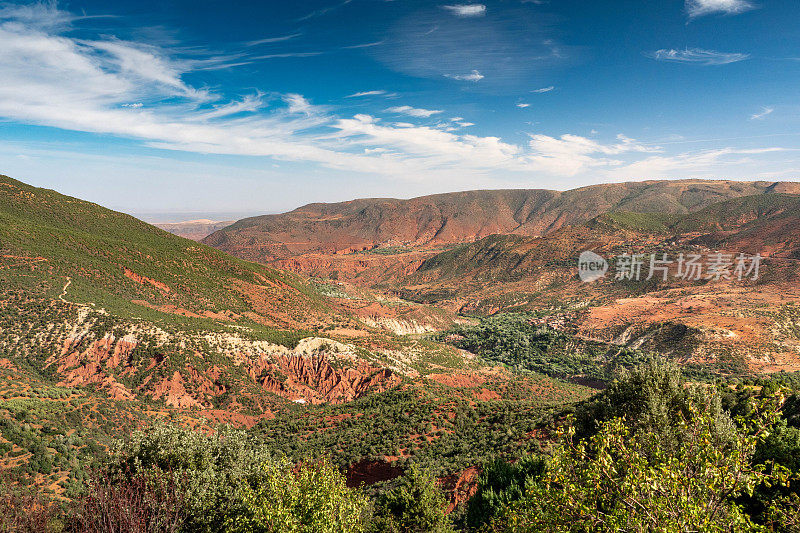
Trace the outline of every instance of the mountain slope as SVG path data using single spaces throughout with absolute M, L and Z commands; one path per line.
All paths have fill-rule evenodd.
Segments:
M 355 347 L 316 337 L 310 329 L 339 328 L 367 335 L 366 327 L 344 305 L 322 295 L 313 285 L 294 274 L 237 259 L 212 248 L 170 234 L 126 215 L 48 190 L 36 188 L 4 176 L 0 178 L 0 360 L 29 369 L 34 375 L 63 387 L 91 387 L 119 401 L 152 400 L 171 407 L 215 410 L 214 417 L 246 412 L 255 417 L 269 415 L 272 406 L 299 397 L 309 402 L 346 401 L 373 391 L 394 387 L 400 379 L 390 371 L 363 359 Z
M 232 224 L 235 221 L 217 221 L 205 219 L 171 223 L 154 223 L 153 225 L 173 234 L 196 241 L 200 241 L 207 236 Z
M 510 310 L 532 310 L 545 317 L 542 322 L 584 338 L 676 355 L 685 363 L 716 366 L 741 371 L 747 369 L 794 370 L 800 367 L 800 337 L 796 336 L 800 291 L 796 281 L 800 270 L 800 195 L 772 194 L 726 200 L 685 216 L 632 213 L 605 213 L 583 225 L 564 228 L 543 237 L 496 235 L 456 247 L 423 260 L 415 272 L 394 283 L 399 294 L 406 298 L 450 308 L 460 313 L 487 314 Z M 673 263 L 669 280 L 647 279 L 649 254 L 667 253 L 674 262 L 680 253 L 702 255 L 706 263 L 715 251 L 724 251 L 735 257 L 740 253 L 763 255 L 759 279 L 684 280 L 675 277 L 677 265 Z M 640 253 L 646 256 L 640 280 L 615 280 L 614 262 L 604 280 L 583 284 L 577 276 L 577 256 L 589 249 L 610 260 L 623 253 Z
M 405 200 L 389 199 L 363 199 L 333 204 L 310 204 L 288 213 L 244 219 L 205 238 L 202 242 L 244 258 L 264 262 L 310 253 L 340 253 L 395 245 L 428 247 L 473 241 L 492 234 L 544 235 L 565 226 L 587 221 L 603 213 L 613 211 L 678 214 L 693 212 L 725 199 L 768 193 L 800 193 L 800 183 L 747 182 L 684 180 L 637 182 L 591 186 L 563 192 L 542 189 L 475 191 L 441 194 Z
M 112 311 L 146 313 L 148 308 L 161 310 L 171 314 L 229 319 L 248 316 L 263 324 L 295 327 L 312 324 L 330 312 L 325 301 L 298 276 L 237 259 L 206 246 L 170 234 L 129 216 L 48 190 L 36 188 L 0 175 L 0 278 L 7 288 L 22 288 L 52 297 L 58 296 L 69 282 L 64 298 L 71 301 L 91 303 Z

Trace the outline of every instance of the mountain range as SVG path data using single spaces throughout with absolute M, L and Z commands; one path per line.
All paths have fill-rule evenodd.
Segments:
M 587 221 L 603 213 L 617 211 L 648 213 L 685 214 L 699 210 L 722 200 L 760 194 L 781 193 L 800 194 L 800 182 L 752 182 L 679 180 L 674 181 L 652 181 L 597 185 L 566 191 L 534 189 L 475 191 L 441 194 L 404 200 L 392 199 L 363 199 L 331 204 L 310 204 L 287 213 L 246 218 L 215 232 L 204 239 L 205 243 L 243 258 L 263 262 L 312 253 L 345 253 L 390 246 L 432 247 L 474 241 L 493 234 L 541 236 L 567 226 Z

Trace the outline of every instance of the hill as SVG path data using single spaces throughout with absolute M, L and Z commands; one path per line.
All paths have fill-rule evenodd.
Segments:
M 271 326 L 309 326 L 329 313 L 324 301 L 298 276 L 241 260 L 195 242 L 175 236 L 130 216 L 48 190 L 36 188 L 0 175 L 0 273 L 6 289 L 24 289 L 28 295 L 35 294 L 93 304 L 114 313 L 146 315 L 149 308 L 175 315 L 229 319 L 251 316 L 253 320 Z
M 406 200 L 390 199 L 363 199 L 331 204 L 310 204 L 285 214 L 260 216 L 241 220 L 206 237 L 203 242 L 243 258 L 263 262 L 314 253 L 337 254 L 390 246 L 431 247 L 474 241 L 492 234 L 545 235 L 566 226 L 585 222 L 605 212 L 618 211 L 649 213 L 682 214 L 693 212 L 725 199 L 772 193 L 800 193 L 800 183 L 684 180 L 680 181 L 652 181 L 597 185 L 566 191 L 536 189 L 472 191 L 433 195 Z
M 203 219 L 170 223 L 155 223 L 153 225 L 176 235 L 196 241 L 200 241 L 207 236 L 214 232 L 231 225 L 234 221 L 218 221 Z
M 580 337 L 676 355 L 686 364 L 714 365 L 735 360 L 739 372 L 747 368 L 795 370 L 799 363 L 796 324 L 800 295 L 796 282 L 800 269 L 800 195 L 772 194 L 726 200 L 685 216 L 633 213 L 605 213 L 583 225 L 564 228 L 541 238 L 497 234 L 423 259 L 414 272 L 398 281 L 385 281 L 405 298 L 450 308 L 457 312 L 484 315 L 505 311 L 533 311 L 543 317 L 541 322 Z M 708 279 L 688 280 L 676 278 L 677 266 L 675 261 L 680 254 L 700 254 L 707 269 L 710 256 L 719 250 L 730 254 L 732 264 L 739 253 L 763 255 L 759 279 Z M 577 276 L 578 256 L 589 249 L 610 260 L 610 273 L 601 281 L 583 284 Z M 641 280 L 615 279 L 614 258 L 623 253 L 645 254 Z M 669 280 L 647 279 L 650 253 L 667 254 L 673 261 Z
M 394 387 L 400 380 L 386 360 L 367 348 L 393 343 L 390 330 L 425 331 L 451 323 L 447 313 L 412 304 L 383 300 L 366 291 L 350 292 L 316 284 L 291 273 L 238 259 L 202 244 L 173 235 L 127 215 L 48 190 L 36 188 L 4 176 L 0 180 L 0 360 L 32 370 L 34 376 L 47 376 L 60 386 L 93 386 L 118 400 L 149 399 L 171 406 L 210 409 L 260 416 L 287 399 L 311 402 L 347 401 L 371 391 Z
M 313 282 L 291 273 L 235 258 L 213 248 L 173 235 L 122 213 L 2 176 L 0 180 L 0 476 L 70 498 L 84 488 L 90 463 L 102 459 L 114 438 L 162 419 L 212 432 L 220 423 L 249 428 L 274 419 L 262 431 L 282 454 L 334 452 L 330 442 L 340 443 L 335 460 L 356 479 L 373 481 L 372 466 L 383 468 L 414 452 L 443 468 L 442 475 L 457 475 L 465 460 L 448 459 L 454 451 L 473 447 L 477 436 L 488 435 L 508 450 L 535 446 L 525 431 L 552 407 L 589 396 L 589 388 L 538 374 L 516 375 L 508 370 L 482 364 L 476 357 L 450 346 L 422 338 L 420 334 L 452 325 L 451 313 L 344 284 Z M 454 404 L 472 422 L 468 432 L 442 431 Z M 506 414 L 480 431 L 477 426 L 497 401 L 502 400 Z M 420 417 L 396 419 L 399 411 L 419 407 Z M 514 433 L 508 431 L 508 420 L 521 420 Z M 396 427 L 390 440 L 384 435 L 388 422 Z M 352 441 L 354 435 L 367 435 L 368 441 Z

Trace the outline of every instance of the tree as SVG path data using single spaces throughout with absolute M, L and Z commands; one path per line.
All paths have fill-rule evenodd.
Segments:
M 605 531 L 689 531 L 726 532 L 759 530 L 757 526 L 734 500 L 738 496 L 752 494 L 758 484 L 786 484 L 787 472 L 779 466 L 752 465 L 751 458 L 757 446 L 776 423 L 783 398 L 779 395 L 766 400 L 754 409 L 750 419 L 742 421 L 731 444 L 722 448 L 716 435 L 716 420 L 713 413 L 690 404 L 688 414 L 678 425 L 684 438 L 671 450 L 658 448 L 658 435 L 633 432 L 624 419 L 616 418 L 603 424 L 597 434 L 587 441 L 574 440 L 574 428 L 569 428 L 554 451 L 542 480 L 529 490 L 524 499 L 513 505 L 493 525 L 494 530 L 516 532 Z
M 177 533 L 185 524 L 187 517 L 185 494 L 176 478 L 160 470 L 141 471 L 127 479 L 113 479 L 103 472 L 98 473 L 90 482 L 88 492 L 77 499 L 71 522 L 72 530 L 82 533 Z
M 255 488 L 245 486 L 240 489 L 238 499 L 244 504 L 241 512 L 230 516 L 226 522 L 226 532 L 235 533 L 355 533 L 365 531 L 368 503 L 367 499 L 359 490 L 346 488 L 344 476 L 327 462 L 301 465 L 297 473 L 293 473 L 288 462 L 272 462 L 264 465 L 265 477 Z
M 583 438 L 593 435 L 603 423 L 616 418 L 623 418 L 629 429 L 635 433 L 658 435 L 653 441 L 659 451 L 669 451 L 676 448 L 685 437 L 682 433 L 686 428 L 682 423 L 693 409 L 701 408 L 713 421 L 711 428 L 715 440 L 722 444 L 732 439 L 735 431 L 733 422 L 723 408 L 719 394 L 709 394 L 705 389 L 687 386 L 679 367 L 672 361 L 653 358 L 645 364 L 630 370 L 622 370 L 618 378 L 607 389 L 576 408 L 576 436 Z
M 491 522 L 493 518 L 511 503 L 523 498 L 526 493 L 543 475 L 545 468 L 545 463 L 540 457 L 525 457 L 512 464 L 501 459 L 496 459 L 488 463 L 479 477 L 477 492 L 467 503 L 466 523 L 468 527 L 476 529 Z
M 375 531 L 395 533 L 447 533 L 452 531 L 452 525 L 445 511 L 447 501 L 435 478 L 415 465 L 413 464 L 402 478 L 399 485 L 380 497 L 376 506 L 373 527 Z
M 266 451 L 243 432 L 228 429 L 209 435 L 187 428 L 159 423 L 146 432 L 135 432 L 127 442 L 119 444 L 115 452 L 107 474 L 112 485 L 125 486 L 143 472 L 163 472 L 174 478 L 182 495 L 181 499 L 185 508 L 185 530 L 217 532 L 222 530 L 228 517 L 238 512 L 243 503 L 237 498 L 243 487 L 255 487 L 264 482 L 268 473 L 261 466 L 275 461 Z

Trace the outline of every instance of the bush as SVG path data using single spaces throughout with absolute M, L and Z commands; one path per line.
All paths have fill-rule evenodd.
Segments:
M 63 523 L 60 518 L 62 514 L 60 509 L 52 502 L 45 499 L 39 494 L 16 486 L 2 473 L 0 477 L 0 532 L 29 533 L 39 533 L 58 532 L 63 530 Z
M 488 523 L 505 508 L 510 504 L 522 498 L 530 487 L 540 479 L 545 469 L 545 462 L 539 457 L 525 457 L 513 464 L 500 459 L 496 459 L 487 464 L 479 478 L 477 491 L 473 497 L 468 501 L 466 519 L 466 526 L 476 529 Z
M 183 499 L 186 509 L 185 530 L 217 532 L 222 530 L 229 516 L 240 511 L 242 503 L 237 496 L 246 487 L 257 487 L 267 479 L 267 473 L 261 466 L 274 461 L 267 453 L 243 432 L 224 429 L 215 435 L 208 435 L 192 430 L 172 425 L 158 424 L 146 432 L 135 432 L 131 439 L 118 447 L 107 471 L 112 480 L 125 486 L 143 472 L 159 471 L 173 476 L 184 495 Z
M 588 531 L 751 531 L 758 528 L 733 498 L 750 493 L 760 484 L 786 484 L 785 472 L 778 467 L 768 471 L 762 466 L 752 466 L 751 458 L 758 444 L 777 422 L 781 398 L 773 398 L 754 411 L 753 417 L 744 423 L 727 450 L 719 447 L 715 434 L 717 422 L 713 413 L 696 409 L 690 405 L 689 413 L 680 425 L 684 437 L 672 451 L 658 448 L 659 435 L 632 432 L 623 419 L 617 418 L 603 424 L 598 433 L 587 441 L 573 441 L 574 428 L 570 428 L 554 451 L 542 481 L 529 490 L 524 499 L 513 505 L 492 525 L 496 531 L 531 532 Z
M 288 462 L 273 462 L 264 465 L 265 478 L 255 489 L 248 486 L 241 487 L 238 498 L 243 502 L 243 510 L 226 521 L 226 531 L 233 533 L 267 533 L 271 532 L 300 533 L 356 533 L 364 531 L 367 518 L 368 500 L 359 490 L 346 488 L 344 476 L 327 462 L 302 465 L 297 473 L 292 472 Z
M 102 473 L 91 482 L 87 493 L 77 500 L 77 507 L 71 524 L 75 533 L 174 533 L 180 530 L 186 521 L 186 494 L 175 477 L 159 470 L 139 472 L 123 480 L 110 478 Z
M 445 533 L 453 531 L 451 523 L 445 512 L 447 501 L 436 480 L 433 476 L 419 469 L 416 465 L 412 465 L 406 474 L 402 477 L 398 486 L 379 497 L 375 511 L 375 517 L 372 528 L 377 532 L 404 533 Z
M 592 437 L 604 423 L 617 418 L 624 418 L 625 422 L 634 432 L 657 435 L 656 448 L 667 451 L 674 449 L 685 436 L 681 434 L 685 428 L 682 424 L 692 409 L 700 408 L 714 420 L 713 431 L 715 442 L 722 443 L 732 440 L 734 431 L 733 423 L 727 413 L 723 410 L 719 395 L 711 394 L 700 388 L 687 387 L 679 367 L 673 362 L 651 358 L 647 363 L 630 370 L 622 370 L 618 378 L 605 390 L 578 406 L 575 411 L 576 434 L 579 438 Z

